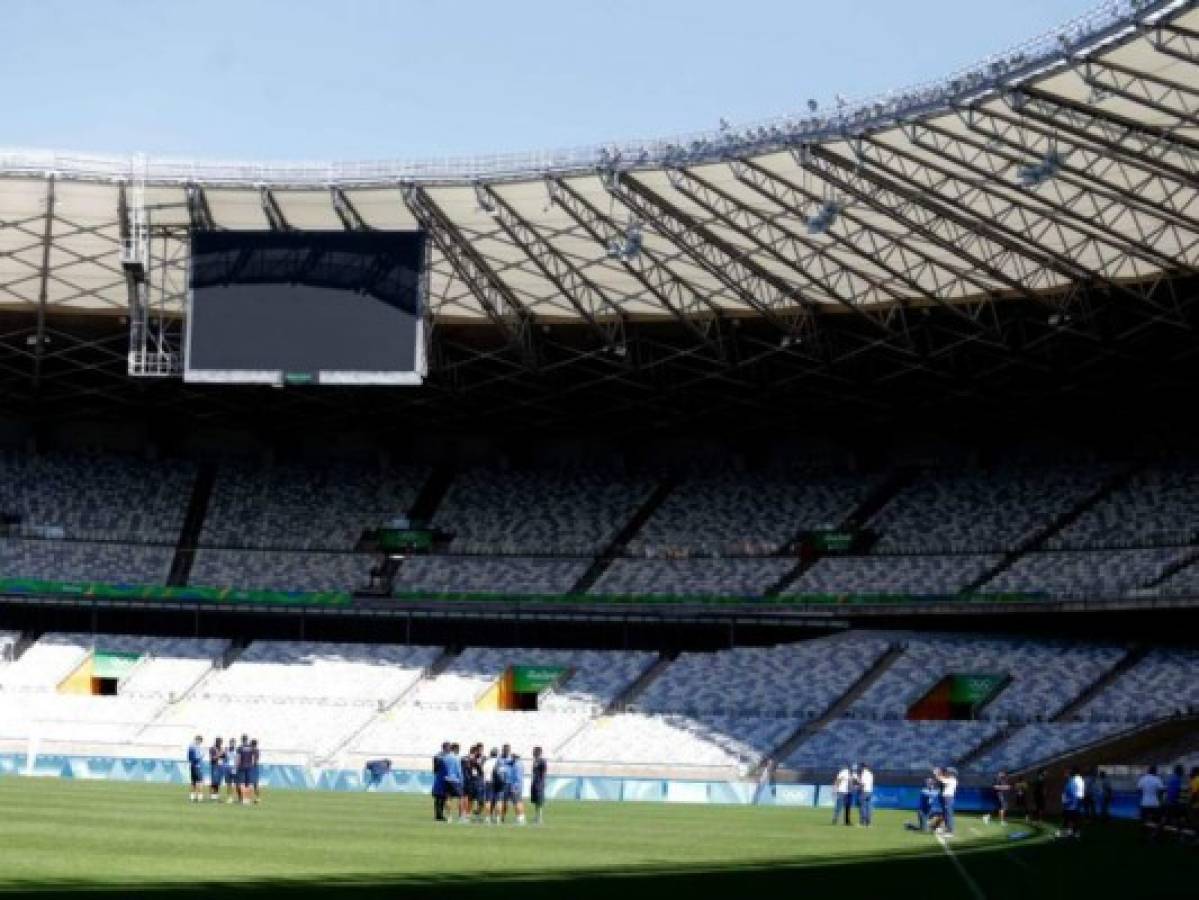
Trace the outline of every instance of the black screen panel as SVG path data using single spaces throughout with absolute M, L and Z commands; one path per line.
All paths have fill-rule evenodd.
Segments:
M 270 383 L 293 381 L 328 383 L 419 383 L 422 372 L 421 290 L 425 237 L 419 232 L 196 232 L 192 233 L 191 282 L 185 379 L 192 381 Z

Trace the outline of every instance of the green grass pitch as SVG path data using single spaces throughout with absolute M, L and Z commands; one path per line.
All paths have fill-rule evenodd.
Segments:
M 908 812 L 879 811 L 874 829 L 831 827 L 828 810 L 577 802 L 550 804 L 545 827 L 434 824 L 428 798 L 400 795 L 277 791 L 257 807 L 187 803 L 187 788 L 121 783 L 12 778 L 0 779 L 0 892 L 101 892 L 110 897 L 184 896 L 212 892 L 224 897 L 289 895 L 574 898 L 799 896 L 809 897 L 951 898 L 1199 897 L 1199 851 L 1173 846 L 1142 846 L 1132 825 L 1096 826 L 1080 843 L 1052 840 L 1052 828 L 1032 828 L 1029 838 L 1008 840 L 1012 831 L 1029 830 L 1022 822 L 1003 829 L 963 815 L 951 857 L 934 837 L 905 831 Z

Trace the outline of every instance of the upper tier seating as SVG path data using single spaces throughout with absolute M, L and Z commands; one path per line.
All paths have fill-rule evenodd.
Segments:
M 435 517 L 437 524 L 457 534 L 452 545 L 454 551 L 466 553 L 534 554 L 547 553 L 590 555 L 600 552 L 637 509 L 653 488 L 649 479 L 631 477 L 614 468 L 591 468 L 523 470 L 479 468 L 463 472 L 454 479 Z
M 1065 707 L 1118 662 L 1126 651 L 1118 646 L 1025 639 L 1010 639 L 955 635 L 943 640 L 934 636 L 896 634 L 895 639 L 905 642 L 905 649 L 886 672 L 853 703 L 849 715 L 882 719 L 900 719 L 946 675 L 976 673 L 1008 674 L 1012 680 L 981 712 L 983 719 L 1021 721 L 1049 718 Z
M 600 651 L 526 648 L 468 648 L 434 679 L 423 683 L 414 695 L 413 702 L 419 706 L 471 710 L 482 694 L 496 682 L 509 666 L 568 666 L 573 671 L 561 685 L 542 695 L 538 706 L 542 710 L 591 714 L 601 711 L 657 660 L 654 653 L 630 651 Z
M 287 591 L 330 591 L 351 592 L 367 584 L 374 559 L 364 554 L 290 551 L 202 550 L 197 551 L 189 580 L 191 585 L 209 587 L 230 587 Z
M 823 558 L 800 576 L 788 589 L 788 594 L 867 594 L 871 593 L 950 594 L 959 592 L 1000 561 L 1000 555 L 974 554 L 906 556 L 832 556 Z
M 998 733 L 1001 725 L 991 722 L 946 721 L 878 721 L 840 718 L 833 721 L 799 745 L 786 761 L 787 765 L 800 769 L 836 769 L 847 764 L 865 763 L 877 771 L 930 771 L 933 766 L 944 766 L 955 762 Z
M 1172 463 L 1155 465 L 1137 473 L 1124 485 L 1102 499 L 1051 539 L 1050 546 L 1056 548 L 1165 546 L 1192 542 L 1199 534 L 1199 466 L 1190 461 L 1177 461 Z
M 717 559 L 703 558 L 672 560 L 664 559 L 635 559 L 617 558 L 590 590 L 591 594 L 717 595 L 760 596 L 794 566 L 794 559 L 768 558 L 733 558 Z
M 884 654 L 890 645 L 885 637 L 857 636 L 850 638 L 834 637 L 764 648 L 742 647 L 711 653 L 682 653 L 646 689 L 637 702 L 637 707 L 648 711 L 730 716 L 812 718 L 821 715 Z
M 255 641 L 229 667 L 216 673 L 202 685 L 198 693 L 205 697 L 236 701 L 249 699 L 288 700 L 316 703 L 355 703 L 372 705 L 393 700 L 415 684 L 440 654 L 439 648 L 419 646 L 351 644 L 275 641 Z
M 213 487 L 200 543 L 206 547 L 352 550 L 365 530 L 378 527 L 395 517 L 408 513 L 428 472 L 426 468 L 399 466 L 384 469 L 377 465 L 341 462 L 323 465 L 296 464 L 254 465 L 229 463 L 221 465 Z
M 964 471 L 928 471 L 889 502 L 869 524 L 882 533 L 875 549 L 880 552 L 1006 551 L 1013 548 L 1096 491 L 1113 470 L 1104 464 L 1043 467 L 1005 467 Z
M 561 594 L 570 590 L 590 564 L 590 558 L 500 557 L 476 557 L 461 555 L 445 556 L 414 556 L 404 561 L 394 581 L 396 591 L 424 591 L 435 593 L 497 592 L 539 594 Z
M 1119 676 L 1116 680 L 1078 712 L 1077 718 L 1084 720 L 1124 722 L 1142 722 L 1183 712 L 1196 712 L 1199 707 L 1199 650 L 1158 648 L 1151 651 L 1140 661 Z
M 797 469 L 791 471 L 775 470 L 758 473 L 717 472 L 712 474 L 696 474 L 676 486 L 630 544 L 628 552 L 640 556 L 654 556 L 682 552 L 693 555 L 756 554 L 769 555 L 794 540 L 801 530 L 840 525 L 869 492 L 876 479 L 854 475 Z
M 39 529 L 61 528 L 63 536 L 70 539 L 163 543 L 174 545 L 181 529 L 195 473 L 195 464 L 182 460 L 149 461 L 143 458 L 113 454 L 67 453 L 33 455 L 0 449 L 0 513 L 20 516 L 23 534 L 37 534 Z
M 1010 771 L 1025 768 L 1037 763 L 1046 761 L 1069 750 L 1087 745 L 1115 734 L 1128 728 L 1127 724 L 1108 722 L 1056 722 L 1052 723 L 1030 723 L 1019 728 L 1005 740 L 971 764 L 971 770 L 982 772 Z
M 1149 584 L 1161 575 L 1165 569 L 1193 551 L 1183 548 L 1158 548 L 1154 549 L 1086 551 L 1051 551 L 1031 553 L 1020 558 L 1009 568 L 1001 572 L 981 587 L 985 591 L 1043 591 L 1056 596 L 1116 597 Z
M 0 577 L 76 582 L 96 581 L 117 584 L 137 584 L 160 585 L 165 583 L 174 553 L 174 547 L 162 545 L 77 542 L 73 541 L 12 539 L 0 538 Z
M 684 778 L 687 767 L 736 767 L 743 773 L 759 762 L 792 733 L 798 724 L 795 720 L 774 717 L 650 715 L 638 713 L 625 713 L 596 719 L 557 751 L 556 760 L 569 763 L 637 765 L 676 768 Z

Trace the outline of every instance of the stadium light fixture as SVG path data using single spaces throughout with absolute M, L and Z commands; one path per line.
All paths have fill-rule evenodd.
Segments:
M 827 200 L 815 214 L 807 219 L 806 224 L 808 233 L 814 235 L 827 233 L 835 222 L 841 211 L 841 205 L 834 200 Z
M 478 209 L 492 216 L 498 215 L 498 211 L 494 202 L 485 189 L 482 183 L 477 181 L 473 184 Z
M 1039 162 L 1017 167 L 1017 179 L 1021 186 L 1027 188 L 1033 188 L 1045 183 L 1057 175 L 1064 160 L 1055 147 L 1051 148 Z
M 642 225 L 636 220 L 632 220 L 626 227 L 622 239 L 614 239 L 609 242 L 608 249 L 608 254 L 610 258 L 628 261 L 639 256 L 642 247 L 643 237 Z

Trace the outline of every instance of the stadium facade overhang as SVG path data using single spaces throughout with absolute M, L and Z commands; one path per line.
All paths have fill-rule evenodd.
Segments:
M 943 81 L 777 121 L 683 138 L 532 155 L 418 163 L 242 164 L 0 151 L 0 385 L 8 404 L 43 409 L 84 399 L 100 404 L 194 403 L 197 410 L 241 401 L 173 387 L 131 386 L 125 374 L 133 290 L 119 254 L 135 208 L 145 213 L 160 274 L 149 300 L 167 324 L 183 309 L 188 229 L 426 229 L 431 239 L 428 303 L 429 384 L 383 407 L 324 403 L 367 416 L 454 407 L 465 421 L 486 411 L 547 425 L 574 409 L 618 417 L 631 407 L 683 418 L 717 407 L 767 410 L 802 394 L 804 404 L 879 410 L 904 402 L 930 403 L 1087 382 L 1090 371 L 1162 385 L 1192 383 L 1196 325 L 1194 277 L 1199 259 L 1199 13 L 1193 0 L 1120 0 Z

